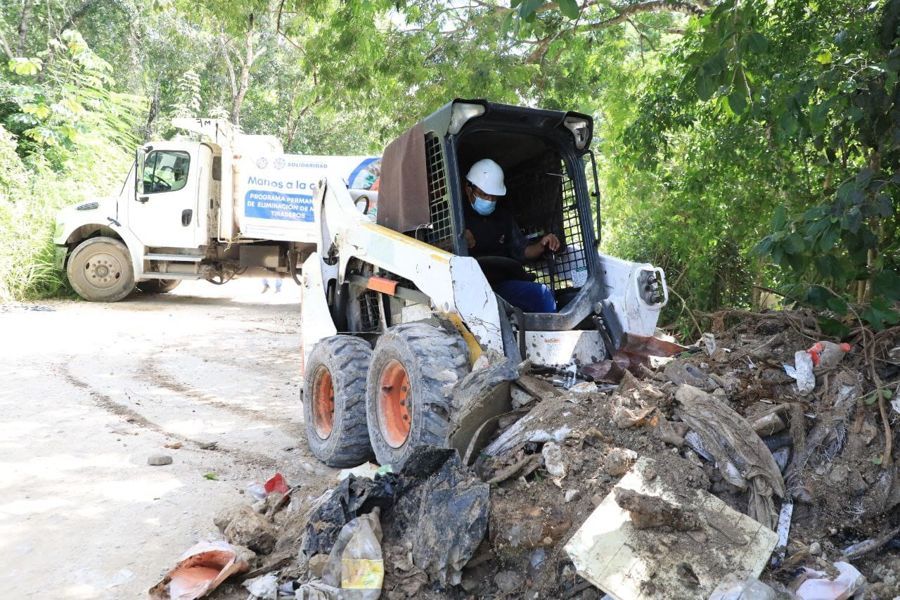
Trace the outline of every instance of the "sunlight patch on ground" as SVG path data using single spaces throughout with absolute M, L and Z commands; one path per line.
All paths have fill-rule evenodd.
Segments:
M 243 303 L 283 305 L 300 302 L 300 287 L 295 284 L 291 278 L 287 277 L 282 280 L 282 290 L 278 293 L 274 293 L 273 280 L 269 279 L 270 285 L 269 290 L 263 293 L 262 279 L 254 278 L 236 279 L 220 286 L 204 281 L 185 281 L 169 294 L 181 296 L 191 296 L 205 298 L 226 298 L 237 303 Z

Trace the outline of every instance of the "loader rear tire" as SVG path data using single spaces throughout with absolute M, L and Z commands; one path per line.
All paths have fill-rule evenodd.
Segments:
M 304 415 L 308 442 L 311 452 L 320 460 L 331 467 L 349 467 L 358 465 L 370 459 L 372 455 L 366 419 L 366 374 L 369 367 L 372 354 L 371 346 L 365 340 L 347 335 L 338 335 L 322 339 L 315 345 L 306 362 L 303 396 Z
M 136 287 L 142 292 L 146 294 L 156 294 L 167 293 L 177 287 L 181 281 L 177 279 L 171 279 L 167 280 L 159 279 L 155 279 L 151 280 L 143 281 L 137 283 Z
M 468 373 L 469 364 L 466 344 L 459 335 L 425 323 L 408 323 L 391 328 L 379 338 L 374 351 L 367 381 L 367 417 L 370 441 L 379 465 L 389 464 L 397 472 L 420 446 L 447 447 L 452 406 L 452 387 Z

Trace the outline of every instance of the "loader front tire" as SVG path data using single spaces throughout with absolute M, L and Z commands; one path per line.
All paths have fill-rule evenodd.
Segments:
M 330 467 L 349 467 L 358 465 L 370 459 L 372 455 L 366 419 L 366 374 L 369 367 L 372 353 L 371 348 L 365 340 L 347 335 L 338 335 L 322 339 L 315 345 L 306 362 L 303 396 L 304 416 L 308 443 L 313 455 Z
M 126 246 L 119 240 L 102 236 L 88 239 L 80 243 L 74 250 L 68 260 L 66 271 L 70 285 L 83 299 L 94 302 L 116 302 L 128 296 L 135 289 L 134 272 L 130 255 Z
M 399 471 L 419 446 L 447 447 L 452 406 L 452 388 L 467 374 L 469 364 L 466 344 L 459 335 L 425 323 L 409 323 L 392 327 L 378 339 L 373 355 L 367 381 L 367 417 L 370 439 L 377 461 L 383 465 L 390 464 L 394 471 Z

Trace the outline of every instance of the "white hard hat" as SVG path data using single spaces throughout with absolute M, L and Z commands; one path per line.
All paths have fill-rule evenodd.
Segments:
M 504 176 L 502 168 L 494 161 L 490 159 L 481 159 L 473 164 L 466 176 L 467 180 L 488 194 L 496 196 L 504 196 L 506 193 L 506 188 L 504 184 Z

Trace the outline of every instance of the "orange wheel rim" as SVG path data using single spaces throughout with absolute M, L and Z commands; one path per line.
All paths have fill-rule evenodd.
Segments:
M 333 429 L 334 421 L 334 391 L 332 379 L 330 372 L 325 367 L 321 367 L 316 371 L 313 388 L 313 397 L 312 402 L 314 426 L 316 432 L 319 437 L 326 440 L 330 435 Z
M 399 448 L 407 441 L 411 427 L 411 414 L 409 405 L 410 385 L 408 374 L 400 362 L 392 359 L 382 370 L 379 380 L 379 423 L 382 435 L 386 442 L 393 448 Z

